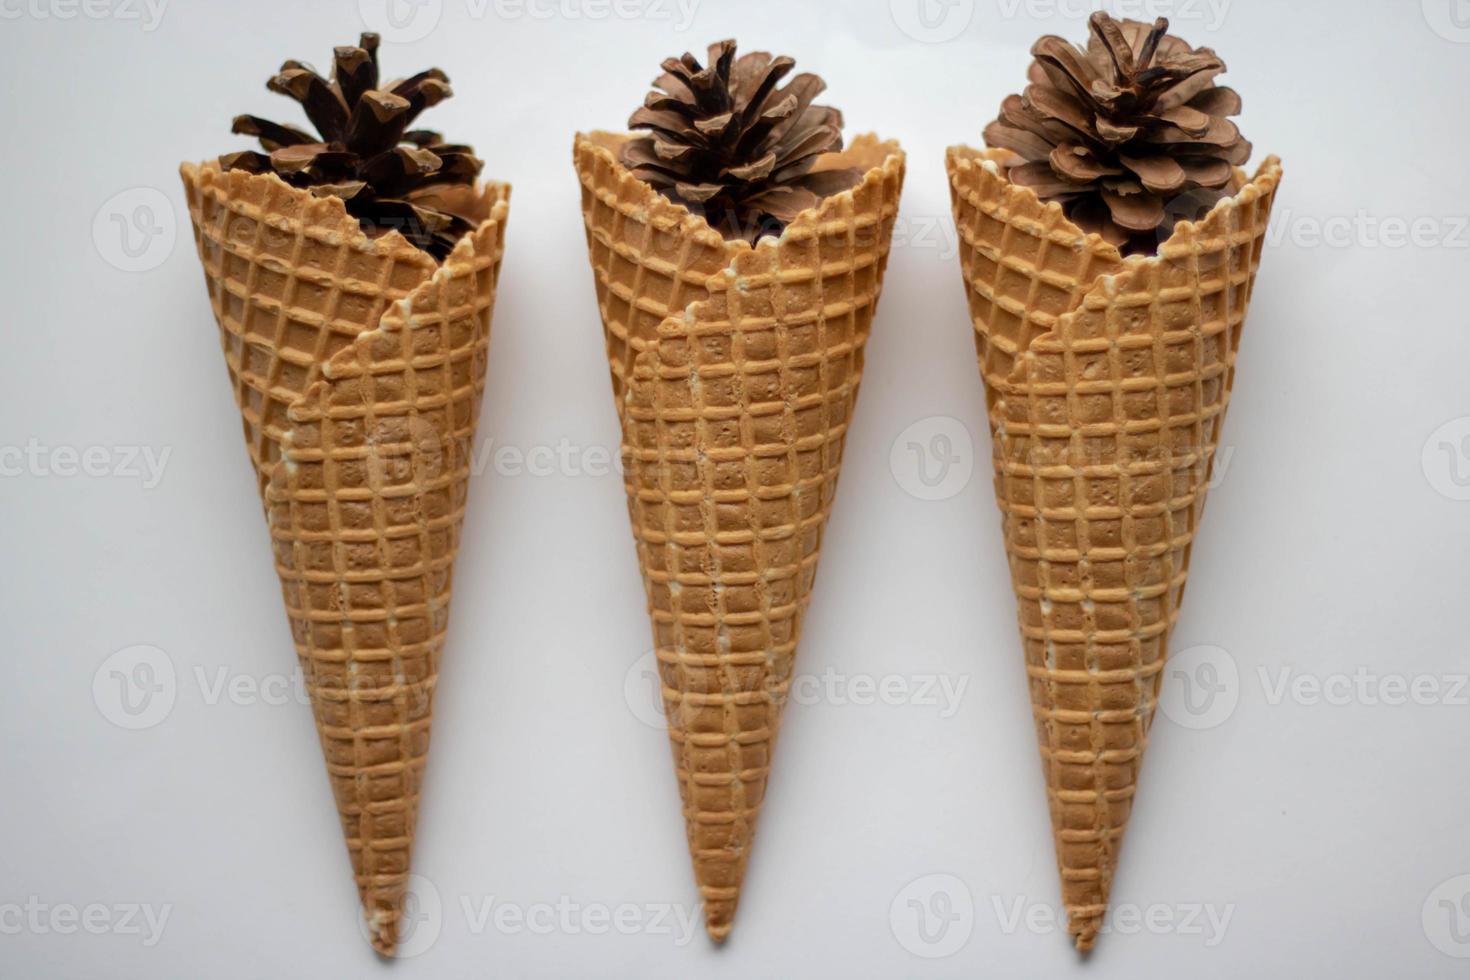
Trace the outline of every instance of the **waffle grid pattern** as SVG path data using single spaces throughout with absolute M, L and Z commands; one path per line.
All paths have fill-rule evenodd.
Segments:
M 892 156 L 853 193 L 830 200 L 792 225 L 776 246 L 727 246 L 704 225 L 658 208 L 661 198 L 618 166 L 608 149 L 580 139 L 576 152 L 592 259 L 623 430 L 626 490 L 653 626 L 664 703 L 694 865 L 711 935 L 720 940 L 730 931 L 756 820 L 765 794 L 773 746 L 789 688 L 802 617 L 814 582 L 823 528 L 834 498 L 845 436 L 861 378 L 864 348 L 880 290 L 902 178 L 901 157 Z
M 503 190 L 494 187 L 492 215 L 447 261 L 444 269 L 390 302 L 406 283 L 394 277 L 403 260 L 363 254 L 365 240 L 304 214 L 308 197 L 266 178 L 212 182 L 185 172 L 192 213 L 252 456 L 259 469 L 278 574 L 373 945 L 388 955 L 397 945 L 439 662 L 447 625 L 453 567 L 468 488 L 470 450 L 484 385 L 489 331 L 506 209 Z M 272 345 L 296 331 L 308 306 L 315 319 L 317 362 L 297 365 L 308 353 L 303 343 Z M 338 251 L 331 259 L 318 251 L 331 242 Z
M 320 377 L 320 367 L 352 342 L 368 325 L 377 323 L 389 305 L 407 296 L 434 273 L 434 259 L 401 239 L 367 242 L 346 212 L 276 180 L 252 180 L 242 172 L 222 172 L 212 166 L 186 172 L 185 184 L 199 250 L 248 444 L 263 494 L 272 466 L 280 457 L 280 443 L 288 427 L 287 412 Z
M 657 339 L 660 325 L 670 317 L 681 316 L 688 304 L 709 297 L 707 282 L 730 264 L 724 240 L 704 223 L 656 194 L 650 197 L 646 185 L 622 168 L 603 139 L 579 137 L 574 149 L 591 263 L 597 272 L 595 283 L 616 402 L 621 410 L 626 380 L 632 374 L 634 358 Z
M 997 500 L 1000 504 L 1071 932 L 1081 950 L 1092 947 L 1101 924 L 1159 691 L 1169 632 L 1176 621 L 1233 376 L 1234 362 L 1279 171 L 1270 160 L 1256 181 L 1199 225 L 1183 225 L 1155 259 L 1123 259 L 1095 238 L 1086 243 L 1055 206 L 1047 208 L 968 155 L 952 153 L 949 163 L 961 252 L 993 434 Z

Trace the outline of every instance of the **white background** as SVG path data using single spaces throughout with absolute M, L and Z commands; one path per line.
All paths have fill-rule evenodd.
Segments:
M 943 147 L 979 137 L 1004 95 L 1022 86 L 1029 44 L 1042 33 L 1085 36 L 1082 0 L 930 0 L 928 28 L 911 0 L 821 3 L 701 1 L 688 24 L 674 3 L 555 0 L 487 7 L 475 0 L 431 0 L 381 53 L 389 76 L 440 64 L 459 93 L 425 122 L 479 148 L 491 175 L 515 184 L 481 431 L 482 449 L 566 446 L 571 462 L 531 476 L 504 455 L 473 482 L 414 865 L 440 903 L 395 968 L 378 963 L 358 934 L 355 894 L 308 707 L 269 688 L 295 669 L 277 582 L 175 171 L 177 163 L 247 146 L 227 128 L 238 111 L 297 121 L 294 106 L 262 85 L 287 56 L 323 65 L 365 25 L 357 2 L 169 2 L 159 16 L 129 0 L 3 0 L 0 287 L 5 306 L 0 423 L 0 624 L 0 977 L 510 976 L 1463 977 L 1470 948 L 1470 793 L 1465 616 L 1470 479 L 1469 176 L 1470 6 L 1462 0 L 1110 3 L 1112 10 L 1173 14 L 1176 34 L 1220 51 L 1243 98 L 1245 135 L 1285 160 L 1286 175 L 1240 358 L 1238 381 L 1166 688 L 1113 898 L 1153 923 L 1107 934 L 1084 965 L 1051 917 L 1059 886 L 989 472 L 987 432 L 949 218 Z M 729 35 L 823 73 L 850 129 L 900 139 L 910 155 L 902 217 L 798 669 L 817 678 L 790 708 L 733 938 L 722 951 L 641 909 L 696 901 L 666 737 L 648 721 L 648 627 L 619 477 L 592 475 L 617 438 L 569 148 L 577 128 L 620 128 L 662 59 Z M 949 434 L 949 477 L 928 492 L 908 443 L 940 450 Z M 116 674 L 148 681 L 161 690 L 141 717 L 120 711 Z M 155 943 L 121 918 L 131 903 L 170 915 Z M 600 914 L 626 902 L 634 935 L 592 935 Z M 168 456 L 159 480 L 133 473 L 128 446 Z M 929 677 L 963 689 L 956 705 L 922 704 Z M 92 448 L 91 475 L 67 475 L 69 452 Z M 866 683 L 887 680 L 890 703 L 863 704 Z M 90 904 L 96 935 L 62 930 Z M 1430 705 L 1385 704 L 1414 682 Z

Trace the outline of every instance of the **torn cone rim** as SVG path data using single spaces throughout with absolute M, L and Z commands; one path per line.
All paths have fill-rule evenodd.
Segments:
M 732 263 L 745 253 L 758 254 L 763 251 L 777 249 L 792 231 L 817 228 L 840 219 L 844 202 L 856 202 L 858 194 L 879 185 L 887 175 L 903 167 L 906 155 L 896 140 L 882 140 L 874 133 L 866 133 L 853 137 L 842 151 L 821 155 L 815 169 L 830 169 L 843 166 L 855 166 L 865 171 L 862 179 L 852 187 L 823 199 L 816 206 L 805 209 L 786 225 L 780 235 L 763 235 L 755 246 L 743 239 L 728 239 L 708 223 L 704 217 L 689 210 L 687 206 L 671 200 L 626 168 L 615 150 L 634 137 L 630 134 L 594 130 L 576 134 L 574 149 L 586 147 L 610 165 L 616 178 L 633 180 L 645 193 L 643 204 L 648 209 L 652 224 L 665 226 L 697 237 L 716 248 L 723 248 Z
M 310 189 L 291 186 L 273 172 L 256 174 L 224 170 L 215 159 L 201 162 L 184 161 L 179 168 L 186 181 L 202 189 L 208 186 L 220 186 L 233 196 L 237 187 L 248 187 L 257 182 L 276 186 L 275 190 L 300 202 L 303 223 L 319 222 L 331 226 L 334 232 L 343 236 L 343 244 L 358 251 L 422 256 L 427 266 L 437 270 L 446 268 L 456 261 L 456 255 L 490 224 L 504 224 L 507 217 L 511 187 L 510 183 L 491 180 L 476 181 L 473 185 L 455 185 L 469 187 L 478 208 L 484 211 L 484 216 L 456 242 L 453 251 L 442 261 L 411 243 L 395 228 L 375 237 L 363 231 L 360 220 L 348 212 L 343 200 L 333 195 L 315 195 Z
M 1085 232 L 1067 217 L 1060 202 L 1042 200 L 1032 188 L 1014 183 L 1000 164 L 1011 152 L 988 147 L 980 151 L 963 143 L 946 148 L 946 161 L 953 173 L 977 167 L 986 170 L 1005 184 L 1007 192 L 1048 211 L 1056 210 L 1056 226 L 1073 234 L 1078 250 L 1085 249 L 1127 268 L 1167 258 L 1177 238 L 1203 228 L 1214 218 L 1230 209 L 1250 203 L 1274 190 L 1282 174 L 1280 158 L 1274 154 L 1266 156 L 1258 166 L 1254 176 L 1249 176 L 1243 168 L 1233 168 L 1234 193 L 1220 199 L 1202 218 L 1177 222 L 1170 237 L 1162 242 L 1153 254 L 1123 256 L 1118 247 L 1107 242 L 1095 232 Z

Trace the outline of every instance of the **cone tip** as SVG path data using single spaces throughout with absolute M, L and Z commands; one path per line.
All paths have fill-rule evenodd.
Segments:
M 386 909 L 364 907 L 363 911 L 365 932 L 372 948 L 379 957 L 390 960 L 396 958 L 397 939 L 397 918 Z

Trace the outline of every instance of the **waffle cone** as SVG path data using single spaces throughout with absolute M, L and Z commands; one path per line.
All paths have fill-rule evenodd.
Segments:
M 469 478 L 469 456 L 484 386 L 487 346 L 510 189 L 502 184 L 461 191 L 482 220 L 441 265 L 395 232 L 369 240 L 338 199 L 316 197 L 275 178 L 185 164 L 181 169 L 198 249 L 265 510 L 285 603 L 374 949 L 391 956 L 397 946 L 433 704 Z
M 867 173 L 860 185 L 800 214 L 777 240 L 727 242 L 701 219 L 667 200 L 620 165 L 616 150 L 627 137 L 596 133 L 576 138 L 574 155 L 623 445 L 628 506 L 652 624 L 663 698 L 693 865 L 710 936 L 720 942 L 730 931 L 770 770 L 770 760 L 837 482 L 845 437 L 861 381 L 864 349 L 882 284 L 903 175 L 904 157 L 897 145 L 862 136 L 818 166 L 855 166 Z
M 997 164 L 1003 154 L 957 147 L 946 154 L 953 204 L 993 443 L 996 495 L 1001 511 L 1070 932 L 1079 951 L 1090 950 L 1104 921 L 1111 885 L 1157 700 L 1172 627 L 1176 622 L 1234 375 L 1236 355 L 1281 168 L 1276 158 L 1267 159 L 1253 180 L 1236 173 L 1236 192 L 1197 223 L 1181 222 L 1156 256 L 1124 258 L 1096 235 L 1084 235 L 1054 203 L 1043 205 L 1031 190 L 1010 184 Z

